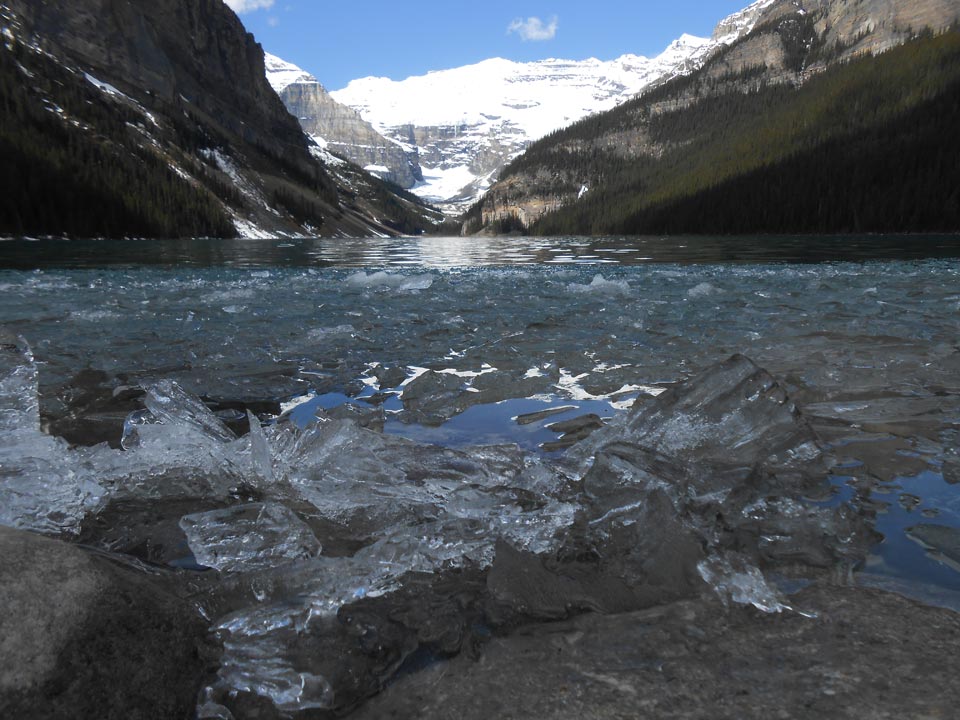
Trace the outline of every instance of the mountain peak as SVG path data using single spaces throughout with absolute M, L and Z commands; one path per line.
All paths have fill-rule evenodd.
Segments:
M 264 52 L 264 56 L 267 79 L 275 91 L 279 94 L 292 84 L 320 83 L 317 79 L 311 74 L 297 66 L 272 54 Z
M 718 45 L 714 40 L 683 34 L 654 58 L 628 54 L 612 60 L 550 58 L 526 63 L 494 58 L 457 68 L 434 71 L 400 81 L 370 77 L 351 81 L 344 89 L 330 93 L 336 100 L 355 109 L 383 135 L 406 145 L 416 144 L 425 181 L 413 191 L 454 213 L 469 205 L 488 187 L 504 165 L 519 154 L 531 142 L 594 113 L 610 109 L 660 81 L 691 71 Z
M 730 43 L 752 31 L 763 12 L 779 0 L 757 0 L 744 9 L 730 15 L 719 22 L 714 31 L 712 39 L 717 42 L 726 44 Z

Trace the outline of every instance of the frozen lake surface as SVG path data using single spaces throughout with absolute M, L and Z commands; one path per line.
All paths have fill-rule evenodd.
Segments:
M 782 607 L 798 563 L 821 572 L 856 572 L 858 582 L 898 588 L 928 601 L 960 608 L 960 543 L 951 529 L 960 527 L 960 255 L 957 238 L 878 238 L 809 240 L 689 239 L 679 249 L 661 241 L 468 239 L 321 243 L 0 243 L 0 325 L 4 331 L 0 390 L 0 523 L 66 535 L 119 552 L 143 546 L 142 509 L 159 514 L 149 562 L 220 572 L 201 604 L 226 640 L 227 659 L 208 691 L 210 718 L 231 688 L 250 687 L 284 711 L 341 707 L 342 691 L 328 671 L 287 652 L 294 636 L 358 599 L 408 591 L 408 573 L 486 571 L 504 542 L 531 555 L 565 557 L 586 541 L 569 530 L 582 524 L 592 547 L 614 557 L 646 520 L 650 536 L 696 538 L 690 561 L 704 583 L 770 612 Z M 729 517 L 722 529 L 703 508 L 709 495 Z M 622 496 L 626 485 L 644 488 L 641 499 Z M 663 477 L 687 489 L 662 491 Z

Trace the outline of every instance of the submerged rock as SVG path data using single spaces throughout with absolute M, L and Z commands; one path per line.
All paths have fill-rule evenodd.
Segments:
M 409 422 L 416 422 L 426 425 L 439 425 L 463 411 L 467 406 L 463 398 L 466 392 L 464 380 L 456 375 L 428 371 L 408 383 L 402 394 L 402 399 L 406 417 Z
M 204 673 L 214 652 L 206 641 L 206 623 L 189 603 L 176 595 L 168 578 L 119 561 L 119 556 L 101 555 L 23 531 L 0 527 L 0 688 L 0 716 L 7 718 L 42 718 L 70 720 L 94 720 L 142 718 L 173 719 L 191 717 Z
M 908 529 L 908 536 L 927 548 L 935 558 L 940 560 L 954 569 L 960 570 L 960 529 L 953 527 L 934 524 L 921 524 Z
M 548 452 L 565 449 L 588 437 L 597 430 L 604 426 L 602 419 L 594 413 L 589 413 L 569 420 L 553 423 L 547 426 L 548 430 L 562 435 L 557 441 L 543 444 L 543 449 Z
M 419 423 L 430 426 L 440 425 L 471 407 L 476 405 L 500 402 L 508 399 L 530 397 L 547 390 L 551 384 L 551 379 L 548 375 L 523 376 L 487 367 L 482 373 L 455 374 L 445 372 L 427 371 L 408 383 L 401 395 L 405 412 L 400 417 L 402 421 Z

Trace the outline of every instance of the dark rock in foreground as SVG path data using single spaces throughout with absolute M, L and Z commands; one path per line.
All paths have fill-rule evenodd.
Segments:
M 192 717 L 199 685 L 207 668 L 206 624 L 188 603 L 171 592 L 161 577 L 66 544 L 26 532 L 0 527 L 0 718 L 129 720 L 153 718 L 169 720 Z
M 793 606 L 818 615 L 812 618 L 796 613 L 765 615 L 741 607 L 724 613 L 714 602 L 686 601 L 639 612 L 609 616 L 589 614 L 564 622 L 532 626 L 489 643 L 478 660 L 461 656 L 400 679 L 350 717 L 479 720 L 489 718 L 734 718 L 741 719 L 953 717 L 960 702 L 960 688 L 955 681 L 960 665 L 956 650 L 960 637 L 960 616 L 950 611 L 926 607 L 896 595 L 868 589 L 814 586 L 790 598 Z

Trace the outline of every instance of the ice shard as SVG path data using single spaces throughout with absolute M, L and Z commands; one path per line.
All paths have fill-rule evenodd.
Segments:
M 5 334 L 0 337 L 0 524 L 52 534 L 77 532 L 79 524 L 85 514 L 98 506 L 103 491 L 87 464 L 69 450 L 68 443 L 41 432 L 38 399 L 38 371 L 29 345 L 21 338 Z
M 319 554 L 321 546 L 307 525 L 291 510 L 279 503 L 255 503 L 184 516 L 179 523 L 186 535 L 190 547 L 199 564 L 222 571 L 253 571 L 287 563 L 297 559 L 313 557 Z

